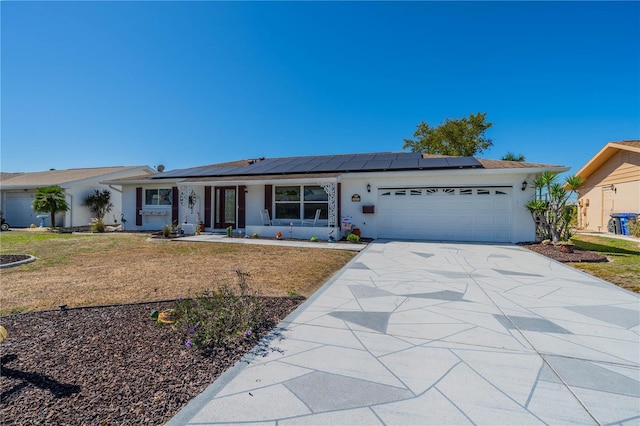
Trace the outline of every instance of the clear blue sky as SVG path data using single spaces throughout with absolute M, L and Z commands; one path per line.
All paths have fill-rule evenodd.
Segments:
M 498 159 L 508 151 L 525 155 L 527 161 L 569 165 L 574 173 L 607 142 L 640 138 L 640 2 L 31 2 L 1 1 L 1 171 L 10 172 L 120 165 L 165 165 L 168 170 L 246 158 L 387 151 L 400 151 L 421 120 L 436 126 L 446 118 L 458 118 L 484 111 L 494 125 L 487 133 L 495 145 L 478 157 Z

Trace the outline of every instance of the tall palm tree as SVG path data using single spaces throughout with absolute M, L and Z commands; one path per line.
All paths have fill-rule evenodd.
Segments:
M 55 228 L 55 213 L 60 212 L 69 211 L 69 206 L 65 199 L 65 197 L 61 187 L 57 185 L 37 189 L 32 206 L 33 210 L 37 212 L 48 212 L 50 215 L 52 229 Z

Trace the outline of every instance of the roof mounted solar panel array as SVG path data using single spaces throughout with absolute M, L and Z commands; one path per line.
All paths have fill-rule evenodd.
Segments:
M 265 159 L 244 165 L 232 167 L 224 167 L 206 166 L 172 171 L 154 175 L 152 179 L 194 177 L 277 175 L 329 172 L 347 172 L 351 171 L 368 172 L 390 170 L 449 169 L 454 168 L 479 168 L 483 166 L 473 157 L 446 157 L 424 158 L 421 153 L 402 153 L 382 153 L 337 155 Z

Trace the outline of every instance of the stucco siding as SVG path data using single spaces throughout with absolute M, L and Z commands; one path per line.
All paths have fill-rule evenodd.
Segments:
M 437 186 L 501 186 L 511 188 L 511 223 L 510 242 L 535 241 L 535 228 L 531 215 L 524 205 L 535 195 L 533 189 L 530 184 L 525 191 L 520 190 L 522 183 L 528 176 L 526 172 L 504 174 L 484 173 L 477 170 L 465 170 L 448 172 L 439 171 L 435 172 L 422 172 L 421 174 L 405 173 L 360 177 L 345 175 L 342 180 L 342 216 L 351 216 L 353 224 L 359 228 L 363 237 L 378 238 L 379 225 L 378 221 L 379 215 L 378 209 L 375 214 L 366 214 L 362 212 L 362 205 L 376 205 L 378 201 L 378 188 L 401 188 Z M 351 199 L 355 194 L 360 195 L 360 202 L 355 202 Z M 371 184 L 371 192 L 367 192 L 367 184 Z
M 578 225 L 581 229 L 598 232 L 606 232 L 611 213 L 640 213 L 640 153 L 629 151 L 618 151 L 599 168 L 588 177 L 579 192 L 579 216 Z

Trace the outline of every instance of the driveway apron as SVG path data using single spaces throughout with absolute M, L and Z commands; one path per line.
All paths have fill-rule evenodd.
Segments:
M 245 359 L 224 374 L 171 420 L 169 425 L 238 424 L 284 425 L 295 424 L 420 424 L 640 424 L 640 299 L 637 295 L 517 246 L 429 242 L 376 241 L 367 247 L 258 345 Z

